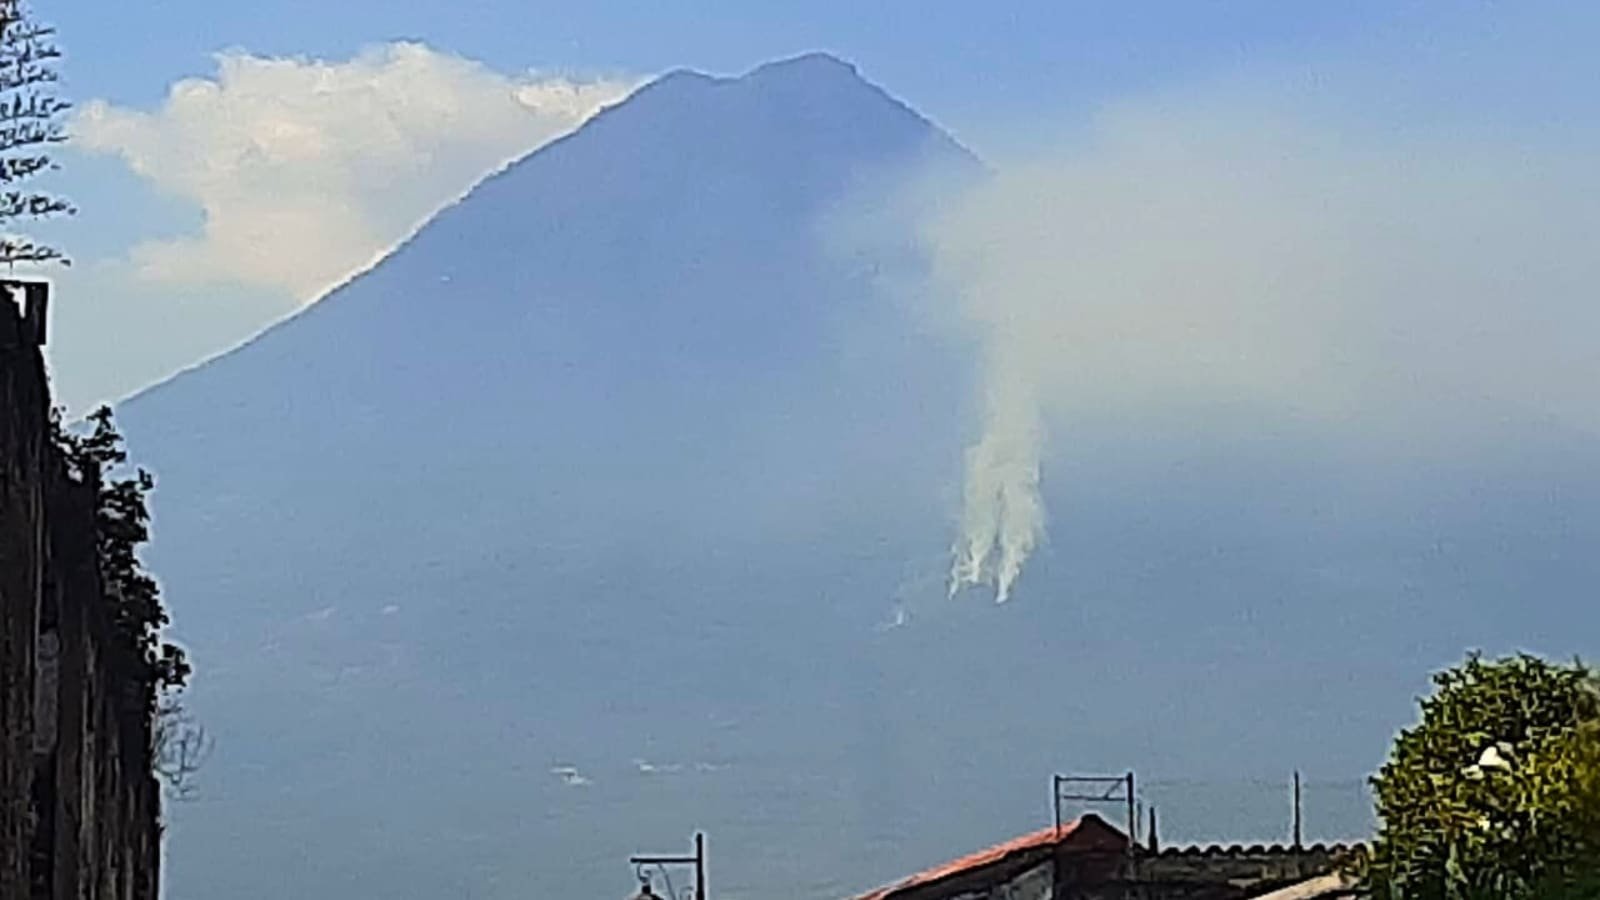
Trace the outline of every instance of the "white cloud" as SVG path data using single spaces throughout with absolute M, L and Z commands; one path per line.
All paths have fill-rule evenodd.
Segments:
M 1105 114 L 1082 142 L 1003 172 L 927 224 L 938 275 L 960 300 L 960 316 L 984 346 L 988 414 L 983 438 L 970 454 L 955 583 L 995 583 L 1002 597 L 1045 526 L 1038 481 L 1045 437 L 1065 448 L 1086 416 L 1152 417 L 1198 404 L 1248 405 L 1339 431 L 1355 421 L 1362 440 L 1413 439 L 1427 422 L 1485 422 L 1513 407 L 1600 432 L 1591 386 L 1600 376 L 1593 335 L 1600 333 L 1600 258 L 1589 245 L 1600 226 L 1600 184 L 1587 148 L 1519 133 L 1514 141 L 1363 123 L 1232 91 L 1130 103 Z
M 368 50 L 347 61 L 265 58 L 234 50 L 218 55 L 215 76 L 175 83 L 160 109 L 145 112 L 93 101 L 84 107 L 72 127 L 77 147 L 121 156 L 133 170 L 162 189 L 197 203 L 205 215 L 201 233 L 140 243 L 129 254 L 137 275 L 154 283 L 190 287 L 231 284 L 291 294 L 301 304 L 370 264 L 487 173 L 573 129 L 604 105 L 622 98 L 633 85 L 617 80 L 579 81 L 561 77 L 508 77 L 476 63 L 412 43 L 397 43 Z

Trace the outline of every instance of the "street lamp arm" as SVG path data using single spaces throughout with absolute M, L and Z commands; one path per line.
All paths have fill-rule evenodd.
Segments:
M 634 865 L 636 874 L 642 887 L 640 897 L 651 897 L 649 869 L 659 871 L 665 883 L 669 900 L 705 900 L 705 868 L 704 835 L 698 832 L 695 836 L 695 854 L 691 856 L 657 856 L 637 855 L 629 857 L 629 862 Z M 685 888 L 681 897 L 673 887 L 667 866 L 692 865 L 695 870 L 695 881 L 691 887 Z

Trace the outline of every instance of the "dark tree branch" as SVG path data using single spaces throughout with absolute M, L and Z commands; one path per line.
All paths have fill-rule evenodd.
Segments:
M 23 119 L 14 120 L 0 127 L 0 153 L 12 150 L 19 147 L 64 142 L 67 138 L 62 126 L 56 122 Z
M 60 79 L 54 66 L 63 54 L 53 42 L 54 30 L 33 20 L 21 0 L 0 0 L 0 183 L 9 188 L 0 193 L 0 231 L 10 219 L 35 219 L 72 214 L 76 211 L 67 199 L 23 186 L 31 179 L 56 167 L 45 148 L 66 140 L 63 117 L 71 105 L 50 90 Z M 60 250 L 27 237 L 12 235 L 0 240 L 0 263 L 69 262 Z
M 59 250 L 52 247 L 38 245 L 26 240 L 0 240 L 0 261 L 8 264 L 20 262 L 40 263 L 58 261 L 64 265 L 71 266 L 70 260 L 66 259 Z
M 12 219 L 21 217 L 40 218 L 52 215 L 71 212 L 72 207 L 65 199 L 43 194 L 14 191 L 0 192 L 0 220 Z
M 152 754 L 155 774 L 163 781 L 171 797 L 176 800 L 192 800 L 196 793 L 195 779 L 214 746 L 214 742 L 203 727 L 196 723 L 184 707 L 173 698 L 161 704 L 154 727 Z

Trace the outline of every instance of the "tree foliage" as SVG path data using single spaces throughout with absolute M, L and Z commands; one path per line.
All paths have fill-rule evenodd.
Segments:
M 164 696 L 183 688 L 191 671 L 183 648 L 161 640 L 161 632 L 170 619 L 160 600 L 159 584 L 144 570 L 137 551 L 149 538 L 149 513 L 146 498 L 154 486 L 154 478 L 142 468 L 119 476 L 128 459 L 110 409 L 102 406 L 88 420 L 94 428 L 86 435 L 73 434 L 62 426 L 59 412 L 52 417 L 54 437 L 67 462 L 70 477 L 79 480 L 99 478 L 99 494 L 96 512 L 96 542 L 102 584 L 117 630 L 125 636 L 151 716 L 159 714 Z
M 1385 765 L 1373 780 L 1381 825 L 1368 870 L 1375 897 L 1393 900 L 1600 900 L 1600 695 L 1594 671 L 1578 662 L 1560 666 L 1526 654 L 1489 662 L 1474 653 L 1461 665 L 1434 675 L 1435 693 L 1421 702 L 1422 722 L 1400 734 Z
M 0 229 L 20 219 L 38 219 L 74 212 L 69 200 L 34 187 L 34 178 L 56 167 L 49 148 L 65 140 L 64 116 L 71 105 L 54 93 L 59 76 L 55 66 L 62 54 L 53 41 L 54 30 L 35 22 L 22 0 L 0 0 Z M 0 263 L 67 261 L 59 249 L 8 231 L 0 235 Z

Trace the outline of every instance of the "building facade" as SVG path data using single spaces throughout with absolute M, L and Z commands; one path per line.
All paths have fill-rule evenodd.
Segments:
M 149 705 L 132 671 L 128 642 L 116 627 L 100 579 L 96 534 L 99 482 L 95 472 L 73 479 L 50 431 L 51 402 L 43 359 L 47 292 L 45 284 L 0 281 L 0 897 L 42 900 L 156 900 L 160 857 L 160 786 L 154 775 Z

